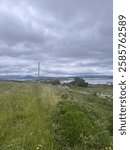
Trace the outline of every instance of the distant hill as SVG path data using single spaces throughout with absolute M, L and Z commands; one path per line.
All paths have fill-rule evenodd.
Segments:
M 0 75 L 0 80 L 37 80 L 37 77 L 36 76 L 26 75 L 27 76 L 19 75 L 2 75 L 1 77 Z M 84 78 L 108 78 L 112 79 L 114 77 L 111 75 L 101 75 L 90 74 L 86 75 L 80 76 L 79 75 L 77 76 Z M 49 80 L 53 79 L 57 79 L 61 80 L 66 79 L 71 79 L 75 77 L 76 76 L 66 77 L 50 77 L 40 76 L 40 80 L 48 80 L 49 78 Z

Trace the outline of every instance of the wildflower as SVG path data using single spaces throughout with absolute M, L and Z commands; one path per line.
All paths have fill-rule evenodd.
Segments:
M 38 150 L 43 147 L 41 144 L 38 144 L 38 145 L 36 149 Z

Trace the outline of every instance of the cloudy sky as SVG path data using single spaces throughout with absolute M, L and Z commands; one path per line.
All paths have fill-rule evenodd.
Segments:
M 112 0 L 0 0 L 0 75 L 9 75 L 13 74 L 28 75 L 37 75 L 37 65 L 39 61 L 41 64 L 41 75 L 48 76 L 58 76 L 81 75 L 90 74 L 88 73 L 97 74 L 112 74 L 112 32 Z

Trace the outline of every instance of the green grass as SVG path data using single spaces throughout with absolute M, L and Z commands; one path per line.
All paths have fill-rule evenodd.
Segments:
M 40 83 L 40 84 L 28 82 L 22 82 L 0 81 L 0 150 L 65 150 L 112 150 L 112 102 L 108 99 L 104 99 L 94 94 L 95 90 L 96 91 L 112 94 L 112 87 L 108 86 L 93 86 L 86 88 L 81 88 L 73 87 L 70 89 L 66 89 L 61 86 L 54 86 L 46 84 Z M 89 95 L 83 93 L 85 92 L 90 93 Z
M 56 106 L 58 99 L 54 93 L 53 95 L 53 90 L 51 87 L 40 85 L 21 83 L 15 83 L 9 82 L 11 83 L 5 83 L 5 87 L 4 85 L 3 87 L 4 83 L 1 83 L 0 88 L 0 94 L 1 92 L 0 99 L 0 149 L 3 150 L 31 150 L 36 149 L 53 150 L 55 142 L 54 141 L 51 129 L 51 116 Z
M 111 149 L 112 143 L 112 124 L 110 119 L 112 119 L 112 115 L 108 114 L 108 110 L 112 111 L 110 108 L 106 107 L 101 107 L 106 103 L 102 103 L 97 101 L 96 103 L 92 103 L 92 105 L 88 104 L 84 105 L 79 102 L 75 101 L 71 101 L 65 100 L 66 101 L 59 102 L 57 108 L 56 113 L 54 117 L 54 124 L 55 138 L 59 144 L 59 150 L 70 150 L 68 149 L 77 150 L 100 150 Z

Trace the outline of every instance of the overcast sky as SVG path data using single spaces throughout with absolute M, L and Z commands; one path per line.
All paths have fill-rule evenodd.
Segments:
M 112 0 L 0 0 L 0 75 L 18 74 L 21 75 L 37 75 L 37 65 L 39 61 L 41 64 L 41 75 L 50 76 L 84 75 L 91 73 L 96 74 L 94 73 L 107 74 L 112 74 L 112 59 L 113 61 L 112 50 Z

